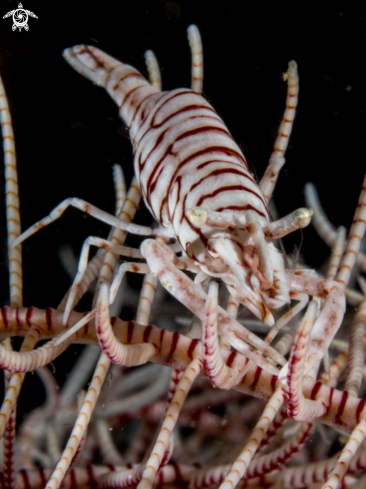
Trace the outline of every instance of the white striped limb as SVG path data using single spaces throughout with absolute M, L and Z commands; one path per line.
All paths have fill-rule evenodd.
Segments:
M 8 256 L 10 295 L 10 305 L 13 307 L 22 307 L 23 282 L 22 261 L 21 246 L 13 247 L 13 242 L 19 237 L 21 229 L 20 223 L 19 194 L 18 178 L 16 164 L 16 156 L 13 129 L 8 104 L 2 80 L 0 77 L 0 122 L 2 134 L 5 172 L 6 216 L 8 237 L 7 241 L 8 245 Z M 14 449 L 16 417 L 16 396 L 11 403 L 13 406 L 7 420 L 7 424 L 3 433 L 3 447 L 4 485 L 9 489 L 13 489 L 15 484 L 14 461 Z M 13 377 L 9 371 L 5 373 L 7 395 L 9 392 L 9 383 L 12 379 L 17 385 L 17 387 L 11 385 L 10 390 L 15 389 L 19 392 L 24 378 L 16 374 Z M 2 348 L 12 350 L 12 344 L 10 340 L 6 339 Z
M 68 470 L 70 470 L 77 464 L 82 452 L 83 448 L 85 444 L 87 432 L 87 425 L 81 435 L 79 443 L 73 456 Z M 85 390 L 81 390 L 78 394 L 77 399 L 78 417 L 85 408 L 87 403 L 85 403 L 86 398 L 86 394 Z M 94 373 L 92 380 L 93 381 L 97 373 Z
M 191 51 L 192 60 L 191 77 L 191 87 L 193 91 L 200 94 L 202 93 L 203 85 L 203 53 L 202 42 L 201 38 L 200 33 L 196 25 L 192 24 L 188 27 L 187 31 L 189 43 Z
M 78 266 L 78 272 L 71 287 L 65 309 L 64 314 L 64 324 L 67 324 L 68 318 L 72 309 L 76 301 L 75 300 L 87 269 L 90 246 L 95 246 L 101 249 L 112 252 L 116 254 L 133 258 L 142 258 L 141 252 L 137 249 L 128 247 L 111 242 L 111 241 L 96 237 L 90 236 L 83 243 Z
M 342 322 L 345 310 L 345 298 L 341 286 L 337 282 L 328 280 L 320 279 L 310 276 L 308 276 L 299 270 L 294 272 L 287 272 L 291 291 L 304 293 L 324 300 L 320 313 L 317 317 L 313 327 L 311 331 L 306 360 L 305 367 L 305 372 L 308 378 L 314 380 L 316 377 L 320 362 L 328 349 L 332 341 Z
M 145 325 L 149 324 L 149 318 L 151 313 L 151 309 L 155 294 L 158 283 L 158 280 L 153 274 L 149 273 L 145 275 L 140 295 L 138 306 L 136 313 L 136 322 Z M 167 244 L 167 241 L 160 237 L 157 237 L 157 240 L 163 243 Z
M 98 253 L 89 261 L 84 276 L 80 284 L 74 300 L 74 304 L 71 309 L 75 306 L 84 295 L 87 291 L 89 287 L 97 278 L 100 272 L 101 267 L 103 262 L 103 255 Z M 58 311 L 64 312 L 65 310 L 71 288 L 71 286 L 62 299 L 57 308 Z M 76 268 L 77 271 L 77 265 Z
M 25 375 L 24 373 L 13 373 L 10 378 L 0 412 L 0 439 L 2 436 L 6 426 L 10 418 L 13 409 L 17 401 Z M 38 341 L 42 330 L 36 325 L 31 327 L 24 340 L 20 350 L 21 353 L 32 351 Z
M 162 90 L 162 81 L 161 74 L 158 62 L 156 56 L 152 50 L 147 50 L 144 55 L 146 64 L 148 71 L 149 76 L 149 80 L 152 86 L 159 90 Z
M 279 376 L 280 380 L 285 379 L 287 397 L 288 415 L 292 418 L 298 421 L 309 422 L 323 415 L 327 410 L 327 406 L 321 401 L 310 400 L 305 398 L 303 392 L 303 379 L 309 341 L 311 331 L 315 322 L 318 311 L 318 301 L 312 300 L 309 305 L 304 317 L 301 323 L 292 348 L 289 362 L 282 370 Z
M 337 489 L 341 482 L 349 467 L 351 462 L 355 455 L 357 450 L 366 437 L 366 420 L 362 420 L 355 428 L 352 432 L 346 444 L 343 448 L 339 457 L 335 465 L 329 475 L 325 483 L 322 487 L 322 489 Z
M 73 337 L 69 338 L 60 345 L 56 345 L 57 340 L 57 336 L 44 345 L 32 351 L 24 352 L 20 352 L 10 351 L 6 349 L 0 344 L 0 367 L 6 370 L 12 370 L 21 373 L 33 371 L 53 361 L 57 357 L 73 342 Z
M 157 472 L 161 465 L 165 453 L 168 447 L 171 436 L 184 402 L 194 381 L 199 374 L 202 367 L 202 361 L 199 359 L 194 359 L 184 372 L 180 379 L 175 393 L 166 414 L 158 436 L 142 475 L 142 479 L 138 486 L 138 489 L 150 489 L 154 482 Z
M 71 470 L 67 475 L 64 481 L 63 489 L 71 489 L 74 487 L 88 487 L 92 488 L 96 481 L 98 481 L 105 475 L 116 469 L 105 465 L 95 465 L 87 468 L 81 467 L 77 467 Z M 38 468 L 28 469 L 24 469 L 16 473 L 16 487 L 19 489 L 34 489 L 44 487 L 45 478 L 49 477 L 53 470 L 47 468 L 39 467 Z
M 79 413 L 73 429 L 63 453 L 46 486 L 46 489 L 58 489 L 70 467 L 70 466 L 87 429 L 89 422 L 110 365 L 110 361 L 106 355 L 103 352 L 99 360 L 94 373 L 83 404 Z
M 105 251 L 103 257 L 97 254 L 87 266 L 84 273 L 90 276 L 89 280 L 77 276 L 74 281 L 71 291 L 69 293 L 65 307 L 64 320 L 65 324 L 71 311 L 81 296 L 81 288 L 85 291 L 92 278 L 98 275 L 98 282 L 96 288 L 93 304 L 94 308 L 99 292 L 100 283 L 104 281 L 110 283 L 112 280 L 112 272 L 116 265 L 119 256 L 110 251 Z M 134 178 L 129 189 L 118 217 L 122 222 L 130 222 L 134 217 L 141 198 L 140 190 L 137 185 L 136 178 Z M 118 229 L 113 228 L 109 235 L 109 241 L 117 246 L 121 246 L 127 237 L 127 233 Z M 83 319 L 79 325 L 74 325 L 74 327 L 65 334 L 65 339 L 80 328 L 95 316 L 92 310 L 88 317 Z M 58 342 L 63 342 L 62 336 Z M 93 274 L 94 267 L 97 270 Z
M 132 222 L 141 199 L 141 193 L 137 183 L 136 177 L 134 177 L 129 188 L 126 199 L 118 216 L 121 221 L 128 223 Z M 112 252 L 108 251 L 104 253 L 103 261 L 98 278 L 92 306 L 94 308 L 97 300 L 100 286 L 102 282 L 111 283 L 114 271 L 118 260 L 118 256 Z M 113 227 L 109 236 L 109 240 L 119 245 L 123 245 L 127 237 L 127 232 Z
M 299 302 L 287 312 L 279 318 L 266 336 L 264 341 L 269 344 L 273 341 L 279 331 L 293 318 L 300 312 L 305 308 L 309 301 L 309 297 L 307 294 L 303 294 L 290 292 L 290 296 L 291 300 L 298 300 Z
M 22 278 L 22 260 L 21 247 L 13 244 L 15 240 L 19 237 L 21 231 L 19 205 L 19 195 L 18 178 L 16 164 L 16 158 L 14 138 L 10 113 L 3 83 L 0 76 L 0 121 L 2 134 L 4 155 L 5 175 L 6 211 L 7 222 L 8 242 L 9 277 L 10 289 L 10 302 L 13 307 L 18 307 L 22 306 L 22 291 L 23 287 Z
M 348 344 L 347 347 L 337 355 L 331 363 L 329 367 L 329 371 L 327 372 L 325 371 L 320 375 L 319 380 L 325 384 L 330 387 L 335 387 L 338 385 L 340 377 L 347 365 L 348 359 Z
M 139 300 L 138 307 L 136 313 L 136 321 L 137 323 L 145 325 L 149 324 L 149 318 L 151 311 L 151 307 L 154 299 L 156 288 L 158 284 L 158 279 L 151 274 L 147 273 L 144 278 Z
M 113 178 L 115 190 L 116 203 L 115 206 L 115 214 L 117 217 L 120 213 L 123 205 L 126 199 L 126 185 L 124 175 L 121 167 L 118 163 L 113 166 Z
M 344 250 L 345 243 L 346 237 L 346 229 L 342 226 L 340 226 L 337 231 L 336 236 L 331 254 L 326 277 L 329 280 L 334 280 L 338 270 L 340 263 Z
M 274 345 L 274 347 L 280 354 L 284 356 L 288 354 L 290 352 L 296 332 L 296 328 L 292 328 L 292 329 L 282 336 L 280 340 Z
M 246 472 L 243 477 L 242 481 L 255 477 L 262 476 L 279 468 L 290 460 L 292 456 L 296 454 L 302 447 L 309 436 L 312 425 L 311 423 L 302 423 L 294 436 L 289 439 L 279 448 L 267 454 L 254 457 L 249 464 Z M 189 489 L 200 489 L 218 484 L 223 480 L 230 470 L 230 465 L 226 464 L 219 466 L 215 466 L 211 468 L 198 470 L 193 472 L 189 479 Z M 259 448 L 255 454 L 258 454 Z
M 202 325 L 203 362 L 205 372 L 214 386 L 225 389 L 229 389 L 238 383 L 242 377 L 239 372 L 227 366 L 221 356 L 218 333 L 218 286 L 217 282 L 212 281 L 209 286 Z
M 284 394 L 282 387 L 278 387 L 268 402 L 248 441 L 239 456 L 232 465 L 228 473 L 225 478 L 224 482 L 220 485 L 220 489 L 231 489 L 235 488 L 240 480 L 244 475 L 259 446 L 261 441 L 268 430 L 271 423 L 284 402 Z
M 3 434 L 2 440 L 3 458 L 2 462 L 3 470 L 3 481 L 4 488 L 9 489 L 15 489 L 15 462 L 14 458 L 15 452 L 15 430 L 16 424 L 17 404 L 12 408 L 10 416 Z M 8 386 L 11 374 L 12 373 L 4 371 L 5 387 L 8 391 Z
M 191 281 L 188 277 L 175 267 L 172 261 L 175 255 L 165 246 L 153 240 L 145 240 L 141 246 L 141 251 L 146 259 L 150 269 L 159 279 L 162 285 L 175 297 L 200 319 L 204 321 L 204 308 L 207 298 L 207 296 L 202 289 Z M 239 323 L 220 307 L 218 307 L 218 314 L 219 334 L 227 335 L 228 331 L 233 331 L 236 341 L 235 348 L 240 347 L 240 351 L 254 361 L 257 365 L 261 365 L 265 369 L 278 374 L 278 370 L 266 359 L 258 352 L 262 352 L 274 361 L 282 365 L 287 362 L 275 350 L 265 343 Z M 250 344 L 259 350 L 254 350 L 249 346 Z M 242 340 L 248 341 L 249 345 L 243 341 Z
M 90 376 L 93 370 L 95 370 L 95 366 L 100 355 L 100 351 L 98 347 L 94 345 L 86 345 L 82 352 L 80 354 L 75 364 L 73 369 L 63 384 L 61 391 L 60 402 L 61 406 L 66 406 L 72 401 L 73 401 L 77 394 L 83 387 Z
M 12 243 L 13 247 L 17 246 L 26 239 L 41 229 L 58 219 L 64 212 L 67 208 L 71 206 L 83 211 L 92 216 L 118 229 L 129 232 L 133 234 L 145 236 L 161 236 L 169 238 L 175 237 L 171 229 L 172 228 L 152 228 L 124 222 L 112 215 L 78 198 L 67 198 L 52 210 L 50 214 L 33 225 L 20 236 Z
M 286 106 L 275 143 L 274 148 L 264 175 L 261 180 L 259 186 L 267 202 L 269 202 L 272 196 L 273 191 L 276 184 L 279 172 L 284 164 L 285 162 L 284 155 L 288 145 L 289 139 L 292 129 L 295 116 L 298 99 L 299 85 L 299 80 L 298 76 L 297 65 L 295 61 L 290 61 L 289 63 L 287 72 L 283 76 L 283 80 L 287 82 L 288 86 L 287 93 Z
M 113 363 L 129 366 L 135 366 L 143 364 L 150 360 L 156 353 L 156 348 L 153 344 L 144 343 L 137 345 L 124 345 L 117 340 L 112 329 L 109 314 L 109 288 L 107 283 L 102 283 L 100 289 L 96 309 L 96 332 L 101 349 Z
M 267 324 L 271 326 L 274 324 L 274 319 L 272 314 L 268 307 L 261 299 L 259 290 L 249 286 L 244 279 L 244 274 L 245 268 L 238 263 L 235 246 L 232 241 L 221 238 L 215 239 L 215 249 L 224 260 L 232 272 L 232 276 L 228 277 L 230 281 L 230 285 L 227 284 L 227 289 L 233 297 L 246 307 L 257 317 Z M 260 238 L 263 238 L 263 233 L 259 232 Z M 266 264 L 271 265 L 266 258 Z M 234 282 L 235 279 L 236 284 L 231 286 Z M 273 267 L 270 266 L 270 272 Z
M 131 469 L 117 467 L 115 471 L 105 471 L 106 475 L 97 479 L 98 483 L 98 488 L 102 489 L 123 488 L 129 488 L 137 485 L 141 478 L 141 472 L 142 470 L 141 465 L 136 465 Z M 177 465 L 179 466 L 173 465 L 169 465 L 162 467 L 158 474 L 157 484 L 162 486 L 165 485 L 170 485 L 175 482 L 180 482 L 182 477 L 184 481 L 191 469 L 189 466 Z
M 304 192 L 305 196 L 306 205 L 311 208 L 314 212 L 312 223 L 318 234 L 330 248 L 334 247 L 337 237 L 337 232 L 336 230 L 329 220 L 322 207 L 315 186 L 309 181 L 305 186 Z M 362 271 L 366 271 L 366 255 L 359 251 L 357 254 L 356 261 L 357 265 Z
M 366 320 L 366 298 L 360 306 L 357 311 L 353 321 L 351 333 L 349 340 L 348 369 L 346 383 L 344 388 L 351 396 L 358 397 L 359 395 L 364 370 L 365 356 L 364 339 Z
M 186 216 L 192 224 L 199 227 L 208 226 L 218 229 L 223 229 L 233 228 L 246 230 L 249 226 L 248 213 L 238 218 L 234 216 L 229 212 L 218 212 L 206 209 L 202 207 L 195 207 L 186 210 Z M 269 223 L 262 228 L 263 234 L 268 238 L 275 239 L 279 239 L 299 229 L 307 227 L 310 223 L 313 212 L 311 208 L 300 208 L 275 221 Z
M 361 191 L 352 224 L 346 244 L 344 254 L 343 254 L 335 280 L 340 283 L 341 287 L 345 289 L 350 279 L 353 268 L 356 262 L 357 256 L 360 250 L 361 242 L 366 230 L 366 174 L 363 181 L 363 182 Z

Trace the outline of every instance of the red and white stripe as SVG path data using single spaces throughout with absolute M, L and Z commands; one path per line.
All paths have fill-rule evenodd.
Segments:
M 189 89 L 179 89 L 169 92 L 159 92 L 136 70 L 115 60 L 94 47 L 76 46 L 65 51 L 64 56 L 75 69 L 105 88 L 119 106 L 120 115 L 130 129 L 130 134 L 134 150 L 135 173 L 147 205 L 158 222 L 165 227 L 173 226 L 174 232 L 185 251 L 198 238 L 205 246 L 211 229 L 202 229 L 192 224 L 185 215 L 188 209 L 204 206 L 207 210 L 222 212 L 228 210 L 240 219 L 246 210 L 254 210 L 263 226 L 268 222 L 268 208 L 261 191 L 250 173 L 245 158 L 223 122 L 208 102 L 199 94 Z

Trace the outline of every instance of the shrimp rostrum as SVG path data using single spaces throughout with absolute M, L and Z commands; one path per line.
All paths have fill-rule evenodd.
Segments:
M 160 236 L 165 239 L 146 239 L 141 246 L 141 254 L 146 260 L 149 271 L 158 277 L 162 285 L 199 318 L 202 324 L 203 364 L 206 373 L 214 385 L 229 388 L 239 382 L 244 372 L 235 372 L 223 362 L 219 348 L 234 348 L 258 365 L 276 374 L 288 362 L 269 344 L 280 327 L 307 305 L 309 295 L 325 300 L 317 305 L 306 354 L 305 372 L 316 371 L 343 317 L 344 299 L 342 289 L 338 283 L 319 279 L 310 272 L 285 270 L 283 257 L 272 241 L 309 224 L 312 211 L 303 207 L 274 222 L 270 222 L 268 206 L 279 172 L 285 161 L 284 156 L 293 123 L 298 94 L 297 64 L 292 60 L 284 77 L 288 84 L 286 108 L 268 167 L 259 185 L 254 180 L 244 156 L 221 119 L 202 95 L 202 46 L 198 28 L 192 24 L 187 31 L 192 53 L 192 89 L 178 89 L 166 92 L 160 91 L 160 73 L 153 53 L 149 51 L 146 57 L 151 84 L 134 68 L 118 61 L 93 46 L 77 46 L 65 50 L 64 57 L 75 70 L 106 90 L 119 107 L 119 114 L 129 129 L 133 149 L 135 175 L 145 203 L 161 227 L 151 228 L 126 223 L 78 199 L 66 199 L 47 217 L 25 232 L 17 243 L 58 217 L 69 205 L 73 205 L 120 229 L 147 236 Z M 264 342 L 235 320 L 238 304 L 242 304 L 267 325 L 274 327 Z M 230 296 L 226 311 L 218 305 L 218 280 L 225 284 Z M 300 301 L 275 322 L 272 312 L 292 301 Z M 112 297 L 123 273 L 117 273 L 111 288 Z M 181 250 L 176 254 L 178 246 L 168 246 L 168 240 L 175 238 Z M 181 269 L 197 273 L 193 282 Z M 111 248 L 122 255 L 127 252 L 111 244 Z

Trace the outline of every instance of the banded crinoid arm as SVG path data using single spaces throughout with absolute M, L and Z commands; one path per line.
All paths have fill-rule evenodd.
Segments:
M 121 343 L 128 345 L 137 345 L 143 343 L 151 343 L 157 347 L 157 352 L 151 361 L 167 365 L 184 370 L 195 357 L 203 358 L 201 340 L 188 338 L 181 334 L 171 332 L 157 328 L 153 325 L 143 326 L 132 321 L 125 322 L 117 318 L 112 318 L 111 323 L 115 333 Z M 347 393 L 327 386 L 319 382 L 315 383 L 305 379 L 303 388 L 304 396 L 309 399 L 319 400 L 327 405 L 327 412 L 318 420 L 330 426 L 338 427 L 344 431 L 351 432 L 360 421 L 366 418 L 366 400 L 354 398 Z M 25 336 L 34 322 L 42 329 L 41 340 L 55 336 L 64 330 L 62 323 L 62 313 L 54 310 L 39 310 L 35 308 L 23 308 L 13 309 L 5 307 L 0 310 L 0 330 L 3 336 Z M 258 398 L 268 400 L 273 393 L 277 382 L 277 377 L 253 364 L 240 383 L 234 389 Z M 222 355 L 225 363 L 235 369 L 242 370 L 249 361 L 239 353 L 222 350 Z M 96 333 L 92 323 L 77 333 L 74 343 L 97 343 Z M 73 312 L 70 317 L 70 326 L 80 320 L 82 314 Z M 38 368 L 31 365 L 31 369 Z M 7 327 L 4 326 L 4 317 Z
M 163 463 L 165 454 L 168 450 L 174 428 L 186 397 L 195 379 L 200 373 L 202 366 L 202 362 L 199 358 L 195 358 L 188 366 L 180 378 L 175 392 L 166 414 L 161 428 L 142 475 L 141 480 L 137 487 L 140 489 L 150 489 L 154 482 L 157 472 Z
M 188 28 L 187 32 L 192 56 L 191 81 L 191 87 L 193 91 L 200 94 L 202 93 L 203 85 L 203 51 L 201 37 L 197 26 L 192 24 Z
M 364 340 L 366 320 L 366 299 L 364 299 L 356 313 L 353 321 L 351 333 L 349 340 L 349 351 L 347 365 L 348 369 L 346 381 L 345 385 L 345 389 L 351 396 L 358 397 L 360 393 L 361 384 L 364 372 L 365 343 Z M 362 283 L 364 294 L 366 293 L 366 285 L 363 278 L 361 283 Z
M 69 439 L 60 459 L 57 464 L 48 481 L 46 487 L 48 489 L 55 489 L 60 486 L 74 459 L 85 435 L 89 422 L 110 365 L 110 361 L 106 355 L 102 354 L 98 361 L 92 380 L 90 384 L 73 429 Z
M 8 239 L 8 250 L 10 301 L 12 307 L 22 307 L 23 281 L 21 245 L 13 246 L 15 240 L 19 237 L 21 230 L 20 222 L 19 193 L 15 146 L 12 124 L 7 99 L 2 80 L 0 77 L 0 121 L 2 134 L 5 171 L 6 215 Z M 5 384 L 6 392 L 1 408 L 0 417 L 1 421 L 0 434 L 3 439 L 3 453 L 4 485 L 10 489 L 15 488 L 15 447 L 16 425 L 16 405 L 22 384 L 24 380 L 24 374 L 12 373 L 8 371 L 5 375 Z M 21 350 L 22 354 L 33 349 L 38 339 L 39 331 L 36 327 L 32 329 L 25 338 Z M 10 339 L 6 339 L 0 347 L 1 351 L 0 355 L 6 354 L 7 350 L 11 352 L 12 344 Z
M 112 273 L 117 261 L 117 256 L 107 248 L 99 274 L 97 287 L 95 292 L 97 313 L 96 326 L 97 336 L 103 352 L 99 359 L 89 387 L 79 413 L 72 432 L 65 448 L 47 485 L 48 489 L 57 489 L 63 481 L 65 475 L 70 469 L 82 447 L 85 440 L 88 425 L 112 360 L 123 365 L 133 365 L 145 363 L 156 353 L 156 348 L 149 344 L 142 344 L 136 347 L 119 343 L 114 334 L 110 325 L 109 310 L 109 292 L 107 288 L 112 279 Z M 132 185 L 127 198 L 121 209 L 120 217 L 129 220 L 133 217 L 136 210 L 140 195 Z M 126 233 L 119 230 L 113 230 L 111 234 L 111 243 L 119 248 L 126 238 Z M 116 357 L 116 349 L 118 357 Z
M 366 174 L 363 181 L 363 182 L 361 191 L 349 234 L 345 247 L 345 250 L 341 260 L 335 280 L 340 283 L 340 284 L 344 290 L 346 288 L 351 276 L 352 271 L 356 263 L 357 257 L 360 251 L 361 242 L 364 236 L 366 228 Z
M 12 246 L 14 242 L 19 236 L 21 232 L 20 222 L 19 199 L 18 178 L 16 164 L 15 145 L 10 113 L 3 83 L 0 77 L 0 121 L 2 133 L 5 171 L 5 182 L 8 242 L 9 277 L 10 287 L 10 302 L 13 307 L 22 306 L 22 291 L 23 287 L 22 280 L 22 263 L 21 246 Z
M 296 61 L 290 61 L 287 72 L 283 74 L 283 80 L 287 81 L 288 87 L 285 111 L 283 115 L 274 146 L 267 168 L 259 184 L 261 190 L 267 202 L 269 202 L 272 196 L 273 191 L 276 184 L 279 173 L 285 162 L 284 154 L 285 154 L 287 148 L 295 117 L 298 99 L 299 85 L 299 79 L 297 69 Z
M 313 210 L 314 214 L 313 215 L 312 223 L 319 235 L 327 245 L 331 248 L 335 245 L 336 239 L 336 230 L 325 213 L 321 205 L 319 197 L 315 187 L 311 182 L 306 184 L 304 189 L 306 205 Z M 366 255 L 362 252 L 358 252 L 356 260 L 357 265 L 362 271 L 366 271 Z
M 244 476 L 239 483 L 239 487 L 246 486 L 246 480 L 250 486 L 251 479 L 261 477 L 279 468 L 290 460 L 302 447 L 308 438 L 313 424 L 311 423 L 305 423 L 300 425 L 297 433 L 277 449 L 264 455 L 258 456 L 252 459 Z M 190 489 L 201 489 L 222 483 L 231 468 L 229 464 L 211 467 L 206 469 L 200 469 L 192 472 L 189 477 L 189 485 Z
M 98 297 L 101 282 L 111 282 L 113 277 L 113 272 L 117 264 L 119 252 L 135 257 L 141 257 L 139 250 L 123 246 L 127 236 L 127 232 L 113 228 L 109 236 L 107 241 L 96 238 L 87 238 L 84 242 L 81 253 L 78 266 L 78 271 L 71 288 L 68 294 L 64 312 L 64 323 L 66 324 L 71 311 L 86 290 L 92 279 L 98 278 L 96 289 L 94 294 L 93 305 L 94 307 Z M 135 179 L 132 182 L 127 195 L 118 216 L 121 222 L 129 223 L 133 218 L 137 210 L 141 195 Z M 79 325 L 77 324 L 64 335 L 60 338 L 60 342 L 64 340 L 94 317 L 95 313 L 95 308 L 89 313 L 89 317 L 84 319 Z M 100 244 L 105 243 L 101 249 L 100 254 L 95 257 L 88 263 L 89 248 L 91 244 Z M 126 271 L 133 271 L 133 264 L 125 264 Z M 94 264 L 96 260 L 99 256 L 98 264 Z
M 220 487 L 220 489 L 227 489 L 236 487 L 241 478 L 245 475 L 249 465 L 255 454 L 272 421 L 284 402 L 284 393 L 281 386 L 278 386 L 269 400 L 260 418 L 252 432 L 247 443 L 231 467 Z

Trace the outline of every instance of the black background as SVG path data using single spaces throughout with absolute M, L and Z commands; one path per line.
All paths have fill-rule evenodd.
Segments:
M 297 60 L 300 77 L 300 100 L 294 130 L 287 157 L 275 194 L 275 201 L 281 216 L 304 204 L 303 187 L 309 179 L 317 185 L 324 206 L 333 223 L 349 227 L 357 200 L 366 166 L 366 10 L 329 9 L 325 11 L 304 5 L 289 11 L 273 3 L 273 8 L 247 6 L 247 2 L 168 1 L 160 0 L 125 2 L 45 2 L 24 0 L 23 6 L 36 14 L 38 19 L 29 18 L 29 31 L 11 31 L 12 19 L 0 19 L 0 70 L 8 95 L 15 131 L 20 187 L 22 230 L 45 215 L 66 197 L 78 196 L 110 212 L 114 212 L 114 194 L 111 169 L 113 163 L 121 163 L 130 180 L 132 169 L 132 151 L 123 123 L 118 119 L 116 107 L 104 92 L 73 71 L 60 55 L 64 48 L 77 44 L 93 44 L 117 58 L 134 66 L 146 74 L 143 55 L 146 49 L 154 49 L 162 70 L 164 90 L 190 85 L 190 56 L 186 33 L 189 24 L 196 23 L 200 29 L 204 48 L 204 94 L 223 118 L 260 178 L 266 166 L 285 104 L 286 86 L 280 78 L 291 58 Z M 60 245 L 71 244 L 78 255 L 84 239 L 89 235 L 106 236 L 109 228 L 76 210 L 68 210 L 63 218 L 24 242 L 24 306 L 56 307 L 71 282 L 60 264 L 57 253 Z M 302 251 L 310 267 L 318 267 L 328 254 L 328 249 L 310 228 L 305 230 Z M 5 215 L 3 193 L 3 172 L 1 168 L 1 193 L 0 238 L 2 249 L 1 286 L 1 305 L 8 302 Z M 18 1 L 0 1 L 0 17 L 17 7 Z M 302 240 L 299 232 L 284 241 L 288 253 Z M 150 223 L 150 218 L 140 212 L 139 223 Z

